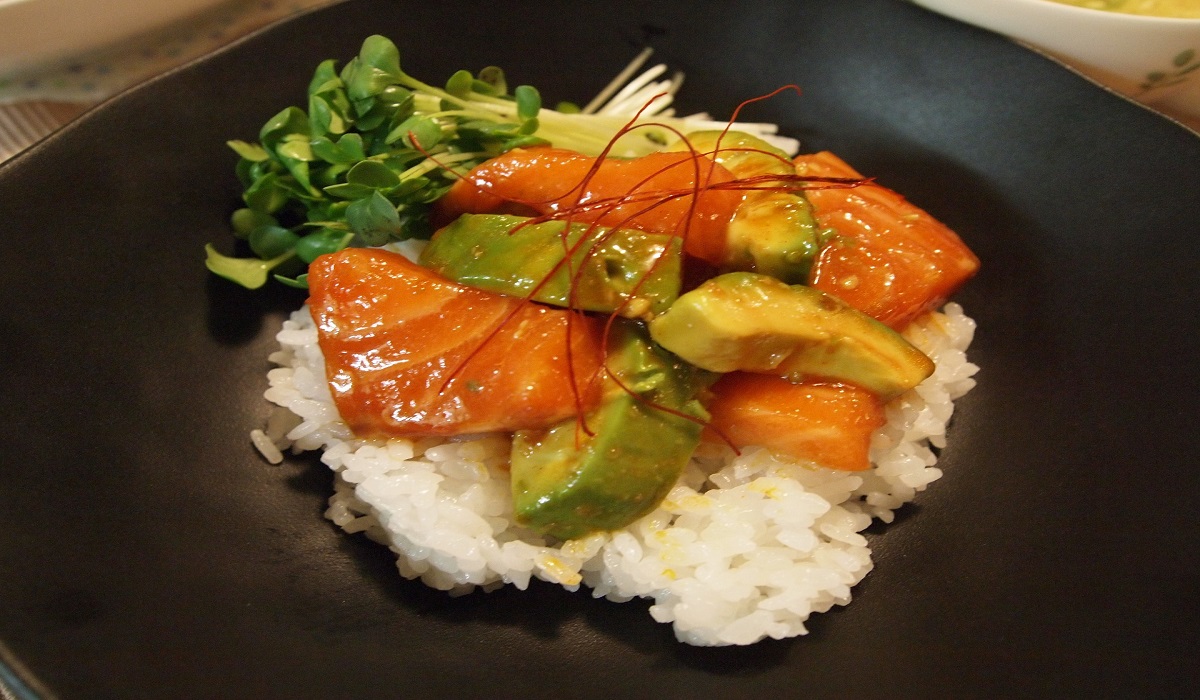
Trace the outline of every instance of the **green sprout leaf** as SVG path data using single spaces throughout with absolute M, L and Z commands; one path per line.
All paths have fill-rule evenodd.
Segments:
M 303 273 L 294 278 L 290 278 L 279 274 L 274 275 L 274 279 L 284 285 L 287 286 L 299 289 L 308 289 L 307 279 L 309 274 Z
M 531 118 L 524 121 L 520 126 L 517 133 L 521 135 L 533 135 L 538 129 L 540 124 L 538 118 Z
M 270 271 L 292 257 L 294 253 L 290 251 L 276 258 L 269 260 L 263 260 L 255 258 L 238 258 L 221 255 L 210 243 L 205 246 L 206 254 L 205 267 L 211 272 L 241 285 L 249 289 L 256 289 L 262 287 L 266 282 Z
M 278 154 L 281 158 L 291 159 L 299 161 L 310 161 L 314 159 L 309 138 L 302 134 L 287 134 L 279 144 L 276 149 Z
M 313 139 L 310 143 L 310 147 L 314 157 L 331 164 L 340 164 L 349 165 L 359 160 L 346 153 L 334 142 L 324 135 Z
M 496 66 L 488 66 L 479 71 L 477 80 L 475 82 L 472 89 L 481 94 L 496 96 L 501 96 L 507 94 L 507 86 L 504 71 L 500 68 Z
M 338 139 L 337 144 L 338 148 L 349 157 L 359 160 L 367 159 L 364 148 L 363 137 L 357 133 L 347 133 Z
M 502 150 L 506 151 L 518 148 L 528 148 L 551 145 L 551 142 L 535 135 L 521 135 L 504 141 Z
M 233 212 L 230 218 L 231 227 L 238 238 L 247 238 L 251 232 L 260 227 L 278 224 L 274 216 L 249 208 L 240 208 Z
M 541 99 L 540 94 L 534 87 L 527 85 L 522 85 L 515 88 L 514 95 L 517 105 L 517 114 L 519 119 L 523 121 L 537 117 L 541 108 Z
M 331 197 L 341 200 L 355 200 L 370 196 L 376 189 L 368 186 L 349 183 L 339 183 L 341 184 L 332 185 L 325 187 L 323 191 Z
M 346 183 L 377 189 L 390 189 L 400 184 L 400 177 L 384 164 L 373 160 L 363 160 L 354 165 L 346 174 Z
M 362 100 L 378 95 L 389 85 L 401 83 L 405 76 L 400 66 L 400 59 L 398 50 L 390 40 L 378 35 L 372 35 L 365 40 L 358 56 L 349 63 L 343 71 L 342 78 L 346 85 L 347 93 L 351 100 Z
M 312 134 L 330 134 L 339 135 L 345 133 L 347 129 L 347 121 L 331 103 L 318 95 L 312 95 L 309 100 L 310 129 Z
M 267 173 L 254 181 L 244 192 L 243 199 L 248 207 L 257 211 L 270 214 L 279 211 L 287 202 L 289 198 L 288 192 L 280 185 L 279 177 L 274 173 Z
M 258 145 L 239 140 L 231 140 L 226 144 L 240 156 L 245 159 L 252 162 L 260 162 L 268 159 L 269 155 L 265 149 Z
M 470 72 L 465 70 L 459 70 L 452 75 L 447 81 L 445 87 L 446 92 L 458 98 L 465 99 L 469 96 L 474 82 L 474 78 Z
M 324 229 L 308 234 L 297 241 L 294 248 L 295 255 L 306 264 L 313 262 L 316 258 L 323 254 L 336 252 L 346 247 L 350 240 L 351 235 L 328 229 Z
M 283 255 L 294 248 L 299 238 L 294 232 L 286 228 L 271 224 L 267 224 L 256 228 L 248 234 L 247 239 L 251 249 L 260 259 L 267 260 Z
M 390 144 L 400 141 L 410 147 L 418 147 L 424 150 L 432 149 L 441 139 L 442 135 L 441 127 L 434 120 L 418 115 L 413 115 L 394 128 L 385 139 L 386 143 Z
M 399 240 L 403 235 L 399 214 L 396 207 L 385 197 L 375 190 L 370 196 L 352 202 L 346 210 L 346 220 L 350 228 L 366 245 L 375 246 L 382 245 L 392 239 Z
M 309 84 L 307 92 L 312 96 L 334 91 L 344 86 L 336 71 L 336 62 L 332 59 L 326 59 L 318 65 Z
M 289 135 L 298 134 L 307 137 L 310 133 L 310 129 L 308 117 L 303 110 L 296 107 L 288 107 L 276 115 L 263 126 L 259 133 L 260 142 L 269 151 L 274 149 L 276 145 Z

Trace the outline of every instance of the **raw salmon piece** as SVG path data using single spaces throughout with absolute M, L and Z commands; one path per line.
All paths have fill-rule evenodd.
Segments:
M 453 283 L 397 254 L 375 249 L 352 248 L 319 257 L 309 268 L 310 305 L 316 321 L 328 379 L 339 412 L 357 436 L 425 436 L 545 428 L 599 403 L 599 381 L 592 381 L 602 364 L 601 322 L 567 310 L 555 309 Z M 572 355 L 568 362 L 568 336 Z
M 838 235 L 822 249 L 810 274 L 809 285 L 841 298 L 853 307 L 899 330 L 921 315 L 941 305 L 978 270 L 979 260 L 953 231 L 893 191 L 871 182 L 857 187 L 813 189 L 806 192 L 822 228 L 833 228 Z M 832 153 L 822 152 L 795 158 L 797 173 L 803 176 L 862 178 L 860 174 Z
M 736 447 L 761 446 L 777 454 L 815 463 L 826 468 L 845 470 L 863 470 L 870 467 L 869 448 L 872 433 L 886 422 L 883 403 L 876 395 L 857 386 L 839 383 L 793 383 L 779 376 L 744 372 L 724 374 L 711 388 L 713 397 L 707 407 L 712 417 L 702 437 L 707 441 L 721 441 L 723 436 Z
M 726 228 L 744 194 L 734 189 L 707 189 L 708 185 L 732 181 L 732 174 L 706 157 L 681 152 L 657 153 L 633 159 L 606 158 L 597 163 L 597 159 L 572 151 L 554 148 L 515 149 L 477 166 L 436 204 L 440 220 L 449 222 L 463 213 L 505 213 L 550 215 L 569 212 L 572 220 L 681 236 L 685 237 L 684 249 L 687 254 L 718 265 L 725 260 Z

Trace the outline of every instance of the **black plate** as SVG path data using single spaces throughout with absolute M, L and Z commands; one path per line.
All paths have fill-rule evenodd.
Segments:
M 705 4 L 579 3 L 570 9 L 360 0 L 299 18 L 114 100 L 0 170 L 3 400 L 0 490 L 0 636 L 31 681 L 62 697 L 558 697 L 987 696 L 1083 694 L 1142 696 L 1179 691 L 1198 680 L 1200 528 L 1193 497 L 1200 489 L 1192 432 L 1197 391 L 1200 138 L 1004 40 L 893 0 Z M 891 526 L 871 529 L 878 564 L 846 608 L 812 618 L 809 636 L 746 648 L 698 649 L 681 645 L 636 602 L 620 605 L 544 585 L 453 599 L 398 577 L 388 551 L 338 530 L 320 516 L 332 477 L 311 459 L 266 466 L 246 439 L 268 410 L 260 397 L 274 331 L 299 294 L 242 292 L 204 272 L 202 246 L 223 238 L 238 192 L 225 139 L 252 139 L 268 116 L 301 100 L 312 69 L 324 57 L 350 58 L 370 32 L 393 36 L 411 73 L 437 82 L 460 67 L 505 66 L 511 81 L 536 83 L 548 100 L 589 98 L 644 44 L 688 75 L 681 106 L 726 115 L 740 101 L 794 81 L 805 91 L 751 108 L 746 119 L 774 121 L 813 149 L 830 148 L 948 222 L 980 254 L 984 270 L 958 297 L 980 325 L 970 358 L 982 366 L 978 388 L 961 402 L 942 464 L 947 473 Z

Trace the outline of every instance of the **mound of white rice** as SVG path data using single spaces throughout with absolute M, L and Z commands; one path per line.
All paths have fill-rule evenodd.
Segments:
M 888 423 L 874 434 L 872 446 L 873 469 L 865 472 L 834 471 L 776 458 L 762 450 L 747 450 L 739 457 L 725 447 L 704 446 L 659 509 L 624 530 L 554 543 L 514 524 L 507 468 L 509 441 L 504 435 L 478 435 L 445 440 L 367 440 L 355 438 L 340 420 L 327 386 L 316 331 L 307 308 L 295 312 L 279 334 L 266 398 L 278 406 L 265 428 L 251 437 L 271 462 L 282 461 L 282 451 L 323 450 L 322 459 L 335 473 L 335 489 L 326 516 L 348 532 L 361 532 L 394 550 L 401 575 L 455 595 L 512 584 L 523 590 L 534 577 L 574 590 L 585 584 L 595 596 L 622 602 L 640 596 L 654 599 L 650 612 L 656 621 L 672 624 L 678 640 L 697 645 L 751 644 L 766 637 L 781 638 L 805 634 L 808 616 L 851 601 L 851 588 L 873 568 L 871 553 L 862 532 L 875 518 L 890 523 L 894 511 L 941 476 L 931 446 L 942 447 L 955 400 L 973 387 L 976 367 L 965 360 L 975 323 L 954 303 L 911 327 L 905 335 L 937 362 L 935 375 L 888 406 Z

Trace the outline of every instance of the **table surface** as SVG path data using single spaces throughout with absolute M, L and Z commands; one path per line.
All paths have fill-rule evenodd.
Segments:
M 120 46 L 83 56 L 68 57 L 43 69 L 16 76 L 0 76 L 0 164 L 74 120 L 104 100 L 128 88 L 205 54 L 270 24 L 339 0 L 230 0 L 214 10 L 157 30 L 149 35 L 136 37 Z M 1200 134 L 1200 120 L 1173 115 L 1176 120 Z
M 145 34 L 134 36 L 116 46 L 99 49 L 82 55 L 64 56 L 51 63 L 15 74 L 0 74 L 0 164 L 74 120 L 101 102 L 129 88 L 206 54 L 271 24 L 340 0 L 228 0 L 213 9 L 178 21 Z

